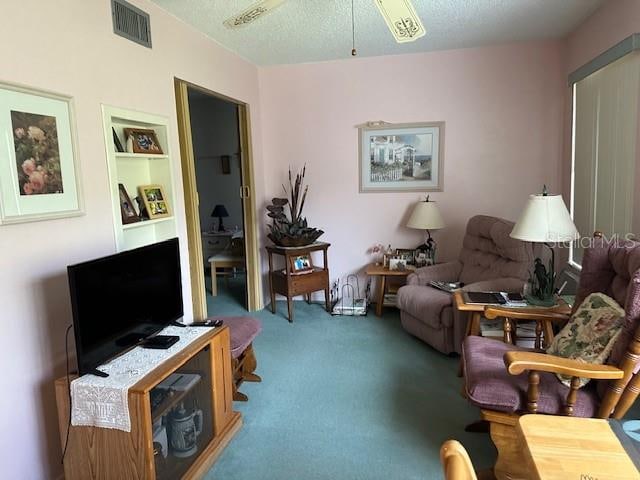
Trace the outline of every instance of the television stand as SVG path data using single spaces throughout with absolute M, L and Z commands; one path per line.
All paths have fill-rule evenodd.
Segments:
M 90 370 L 86 373 L 91 374 L 100 377 L 104 378 L 109 377 L 109 374 L 105 372 L 101 371 L 96 368 Z
M 187 325 L 183 323 L 179 322 L 176 320 L 175 320 L 170 323 L 171 326 L 183 327 L 187 327 Z
M 155 335 L 157 336 L 150 337 L 144 340 L 139 345 L 144 348 L 159 349 L 167 349 L 177 342 L 180 337 L 176 335 Z
M 229 327 L 223 326 L 204 333 L 177 354 L 171 355 L 128 389 L 128 401 L 131 432 L 109 428 L 82 426 L 71 426 L 69 432 L 70 393 L 66 375 L 55 381 L 60 438 L 63 446 L 68 435 L 68 446 L 64 459 L 64 476 L 65 480 L 111 479 L 167 480 L 171 479 L 192 480 L 204 478 L 217 458 L 242 424 L 240 412 L 234 412 L 232 402 L 233 380 Z M 179 444 L 158 439 L 164 436 L 157 429 L 170 431 L 172 426 L 179 428 L 190 422 L 184 421 L 177 415 L 183 408 L 200 428 L 184 436 L 197 446 L 189 457 L 180 456 Z M 181 377 L 197 379 L 181 390 L 181 381 L 174 380 Z M 172 394 L 168 394 L 167 383 L 171 386 Z M 154 448 L 158 454 L 161 447 L 163 454 L 154 455 Z M 153 442 L 160 442 L 160 447 Z

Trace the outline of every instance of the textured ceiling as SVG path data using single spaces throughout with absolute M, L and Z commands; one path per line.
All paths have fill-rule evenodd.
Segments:
M 356 32 L 356 46 L 359 56 L 373 56 L 470 47 L 502 43 L 564 37 L 602 4 L 605 0 L 412 0 L 426 30 L 426 35 L 413 43 L 396 44 L 372 0 L 354 0 Z M 223 26 L 223 21 L 253 4 L 257 0 L 150 0 L 256 65 L 267 65 L 311 62 L 351 57 L 351 0 L 289 0 L 270 13 L 239 29 L 231 30 Z

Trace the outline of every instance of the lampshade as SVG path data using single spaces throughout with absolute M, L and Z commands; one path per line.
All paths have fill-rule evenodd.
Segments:
M 213 217 L 228 217 L 229 215 L 224 205 L 219 204 L 214 206 L 214 208 L 211 215 Z
M 529 196 L 528 202 L 510 235 L 512 238 L 532 242 L 564 242 L 579 239 L 579 234 L 572 220 L 561 195 L 550 195 L 534 194 Z
M 444 228 L 445 224 L 439 211 L 436 202 L 430 201 L 423 201 L 416 204 L 406 225 L 407 227 L 411 228 L 427 230 Z

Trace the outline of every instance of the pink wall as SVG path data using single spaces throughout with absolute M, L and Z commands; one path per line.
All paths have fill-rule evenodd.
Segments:
M 591 60 L 598 55 L 632 34 L 640 32 L 640 2 L 636 0 L 609 0 L 566 38 L 567 47 L 566 72 L 570 73 Z
M 66 0 L 51 2 L 25 0 L 20 2 L 3 2 L 0 35 L 0 79 L 54 91 L 73 96 L 76 109 L 80 167 L 86 214 L 81 217 L 0 227 L 0 301 L 3 324 L 0 363 L 3 367 L 4 394 L 0 396 L 1 428 L 0 453 L 1 477 L 15 479 L 51 479 L 61 474 L 59 437 L 52 380 L 64 373 L 64 332 L 71 319 L 66 273 L 66 265 L 115 252 L 115 247 L 100 103 L 168 116 L 170 120 L 170 150 L 179 157 L 173 81 L 175 76 L 248 103 L 254 116 L 253 133 L 258 195 L 262 196 L 264 171 L 260 155 L 260 144 L 257 68 L 226 50 L 145 0 L 134 0 L 135 4 L 150 12 L 153 50 L 146 49 L 113 34 L 109 1 Z M 180 238 L 186 246 L 182 193 L 180 187 L 176 195 L 178 202 L 174 209 L 178 217 Z M 185 275 L 185 307 L 191 310 L 189 276 Z M 180 165 L 175 163 L 175 177 L 181 185 Z M 186 248 L 183 248 L 183 271 L 187 272 Z
M 640 0 L 609 0 L 588 18 L 565 39 L 565 74 L 563 79 L 565 91 L 565 111 L 563 160 L 561 164 L 561 174 L 563 191 L 566 199 L 570 199 L 571 159 L 571 113 L 572 105 L 571 90 L 567 84 L 567 78 L 569 74 L 632 34 L 640 32 Z M 638 219 L 633 223 L 636 225 L 640 224 Z M 640 180 L 640 170 L 637 173 Z
M 539 192 L 545 182 L 552 191 L 559 189 L 559 164 L 562 150 L 563 66 L 558 42 L 534 43 L 395 56 L 353 59 L 310 64 L 260 68 L 260 83 L 264 158 L 269 174 L 266 180 L 266 199 L 280 194 L 288 166 L 299 167 L 306 163 L 310 192 L 305 209 L 310 223 L 327 231 L 322 240 L 331 242 L 330 265 L 332 278 L 358 271 L 368 262 L 367 247 L 378 242 L 399 247 L 414 247 L 422 242 L 421 232 L 404 227 L 411 208 L 423 195 L 416 193 L 358 193 L 358 124 L 381 119 L 393 123 L 445 120 L 445 189 L 430 196 L 438 202 L 447 227 L 436 233 L 441 260 L 456 257 L 466 222 L 474 214 L 488 214 L 516 220 L 530 193 Z

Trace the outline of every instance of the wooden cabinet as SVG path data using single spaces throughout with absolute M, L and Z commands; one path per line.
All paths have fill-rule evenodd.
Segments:
M 103 124 L 112 203 L 113 219 L 117 250 L 122 251 L 165 240 L 177 236 L 177 226 L 175 218 L 176 205 L 172 155 L 168 143 L 168 119 L 160 116 L 103 105 Z M 172 215 L 155 219 L 123 224 L 121 212 L 119 184 L 123 184 L 133 204 L 135 211 L 139 213 L 138 204 L 134 199 L 138 194 L 138 187 L 142 185 L 162 185 Z M 122 146 L 126 145 L 125 129 L 139 129 L 154 130 L 163 154 L 121 152 L 117 152 L 113 134 L 117 135 Z
M 206 268 L 209 265 L 208 260 L 211 256 L 224 252 L 226 250 L 230 250 L 231 246 L 231 240 L 234 232 L 230 231 L 226 232 L 201 232 L 202 241 L 203 261 Z
M 64 460 L 65 479 L 186 479 L 199 478 L 206 473 L 222 450 L 241 426 L 241 415 L 232 409 L 232 378 L 229 328 L 222 326 L 196 339 L 192 344 L 160 365 L 134 385 L 129 391 L 128 400 L 131 423 L 131 431 L 92 427 L 70 427 L 67 451 Z M 69 387 L 65 377 L 55 381 L 61 443 L 65 443 L 69 421 Z M 187 415 L 196 427 L 189 432 L 196 437 L 195 446 L 181 450 L 173 430 L 180 428 L 180 420 Z M 192 379 L 184 389 L 170 386 L 187 377 Z

